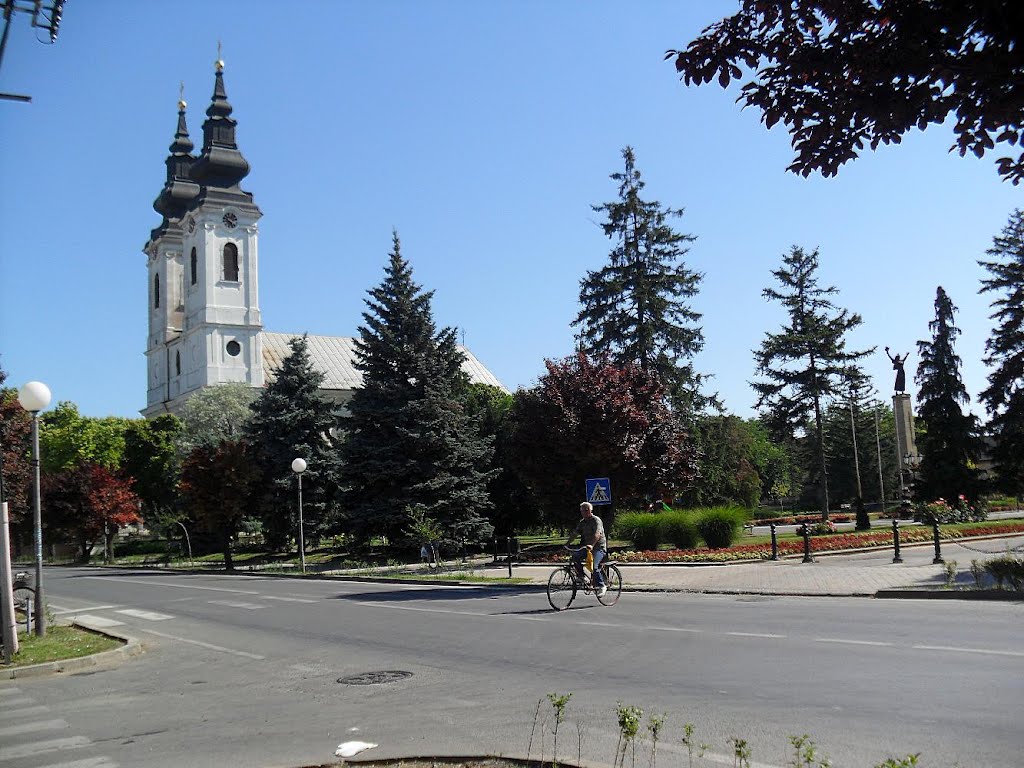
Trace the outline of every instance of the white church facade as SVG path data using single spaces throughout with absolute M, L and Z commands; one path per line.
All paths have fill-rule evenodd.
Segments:
M 188 396 L 204 388 L 238 381 L 262 389 L 289 353 L 288 342 L 294 335 L 264 331 L 259 305 L 258 276 L 258 222 L 262 215 L 252 196 L 238 185 L 250 170 L 235 141 L 236 124 L 223 82 L 223 62 L 217 61 L 214 92 L 203 127 L 203 144 L 199 156 L 194 155 L 185 117 L 185 101 L 179 101 L 177 130 L 167 160 L 166 182 L 153 207 L 164 218 L 144 246 L 148 268 L 147 406 L 141 413 L 149 419 L 164 413 L 178 413 Z M 308 348 L 313 366 L 326 376 L 320 392 L 334 402 L 342 405 L 361 384 L 361 375 L 355 366 L 355 339 L 309 335 Z M 472 381 L 502 387 L 496 377 L 465 348 L 465 370 Z

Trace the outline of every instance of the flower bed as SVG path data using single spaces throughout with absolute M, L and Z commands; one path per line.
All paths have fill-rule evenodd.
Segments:
M 771 543 L 759 543 L 733 546 L 727 549 L 713 550 L 709 549 L 641 551 L 629 550 L 611 553 L 612 558 L 619 562 L 630 563 L 699 562 L 724 562 L 771 559 Z M 850 532 L 810 537 L 811 552 L 837 551 L 892 546 L 892 529 L 858 533 Z M 973 525 L 965 530 L 951 527 L 940 527 L 940 539 L 948 540 L 1005 534 L 1024 533 L 1024 521 L 993 522 Z M 900 545 L 931 542 L 933 534 L 930 526 L 900 527 Z M 779 556 L 802 554 L 804 545 L 802 539 L 785 539 L 778 542 Z M 536 562 L 560 562 L 565 559 L 563 555 L 549 555 Z

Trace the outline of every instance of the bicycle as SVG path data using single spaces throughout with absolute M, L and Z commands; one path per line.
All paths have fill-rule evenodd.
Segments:
M 30 632 L 34 619 L 33 615 L 35 596 L 35 591 L 30 582 L 30 575 L 24 571 L 14 574 L 12 587 L 13 599 L 15 611 L 16 623 L 25 623 L 26 632 Z
M 565 610 L 570 606 L 580 591 L 586 594 L 594 593 L 600 603 L 606 606 L 614 605 L 618 601 L 622 587 L 621 573 L 615 562 L 604 559 L 599 566 L 607 591 L 602 595 L 595 587 L 592 574 L 583 567 L 584 572 L 581 576 L 575 563 L 570 558 L 568 562 L 553 571 L 549 577 L 547 585 L 547 597 L 552 608 L 557 611 Z

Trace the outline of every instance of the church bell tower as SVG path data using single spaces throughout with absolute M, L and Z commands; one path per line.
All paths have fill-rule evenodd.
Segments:
M 179 101 L 178 128 L 167 159 L 167 179 L 153 207 L 164 219 L 145 245 L 149 276 L 149 331 L 147 343 L 147 405 L 142 414 L 149 418 L 168 412 L 177 413 L 188 396 L 204 387 L 237 381 L 261 388 L 264 383 L 258 291 L 258 221 L 262 214 L 250 194 L 238 186 L 250 170 L 235 141 L 236 122 L 224 88 L 223 61 L 217 60 L 214 91 L 203 127 L 203 144 L 199 157 L 193 156 L 185 118 L 185 101 Z

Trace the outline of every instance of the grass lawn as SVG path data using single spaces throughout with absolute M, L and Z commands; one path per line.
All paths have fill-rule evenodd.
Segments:
M 43 637 L 39 637 L 34 634 L 19 633 L 19 651 L 15 656 L 12 665 L 0 664 L 0 669 L 5 669 L 81 657 L 113 649 L 122 646 L 121 641 L 76 627 L 61 625 L 52 625 L 47 627 L 47 634 Z

